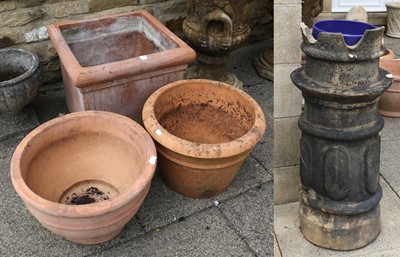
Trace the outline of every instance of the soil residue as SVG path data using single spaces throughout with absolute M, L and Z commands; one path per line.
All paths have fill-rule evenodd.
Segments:
M 99 190 L 99 189 L 95 187 L 91 187 L 86 190 L 80 193 L 72 193 L 71 196 L 67 196 L 65 202 L 65 204 L 70 205 L 80 205 L 89 204 L 106 200 L 110 199 L 109 198 L 109 196 L 105 193 Z
M 181 106 L 163 116 L 159 121 L 164 128 L 172 134 L 176 136 L 192 142 L 210 144 L 223 143 L 232 141 L 244 135 L 249 130 L 240 123 L 240 117 L 227 112 L 221 108 L 216 107 L 209 104 L 192 104 L 187 106 Z

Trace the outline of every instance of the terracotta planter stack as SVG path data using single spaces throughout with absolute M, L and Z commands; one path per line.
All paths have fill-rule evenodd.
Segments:
M 226 190 L 235 178 L 242 164 L 257 142 L 261 139 L 266 127 L 264 113 L 257 103 L 252 98 L 242 91 L 232 86 L 219 82 L 207 80 L 182 80 L 166 85 L 152 94 L 144 105 L 143 114 L 143 119 L 145 127 L 155 141 L 159 157 L 159 170 L 164 181 L 175 191 L 186 196 L 197 198 L 208 198 L 216 195 Z
M 389 71 L 393 76 L 393 83 L 386 92 L 384 92 L 379 101 L 379 111 L 381 115 L 389 117 L 400 117 L 400 59 L 381 59 L 379 65 L 383 69 Z
M 134 216 L 148 192 L 156 166 L 156 150 L 152 139 L 139 124 L 123 116 L 107 112 L 89 111 L 70 114 L 56 118 L 38 127 L 25 137 L 15 150 L 11 163 L 11 177 L 14 188 L 24 202 L 29 211 L 47 229 L 74 242 L 85 244 L 91 244 L 100 243 L 111 239 L 118 235 L 129 220 Z
M 60 57 L 68 108 L 74 113 L 59 117 L 39 126 L 24 138 L 15 150 L 11 163 L 11 178 L 14 187 L 30 212 L 47 229 L 74 242 L 85 244 L 93 244 L 107 241 L 119 234 L 127 222 L 134 216 L 148 192 L 156 166 L 157 154 L 151 135 L 155 141 L 160 155 L 159 167 L 163 179 L 173 190 L 184 195 L 197 198 L 209 198 L 226 190 L 235 178 L 246 158 L 263 135 L 266 127 L 264 113 L 255 100 L 241 90 L 223 83 L 209 80 L 181 80 L 188 63 L 194 60 L 196 53 L 145 11 L 137 11 L 80 21 L 62 22 L 48 26 L 48 32 Z M 142 113 L 144 124 L 150 135 L 135 121 L 142 122 Z M 106 111 L 89 111 L 93 109 Z
M 393 50 L 389 49 L 386 49 L 384 55 L 380 57 L 380 60 L 384 60 L 389 59 L 387 60 L 393 59 L 395 58 L 395 54 L 394 54 Z

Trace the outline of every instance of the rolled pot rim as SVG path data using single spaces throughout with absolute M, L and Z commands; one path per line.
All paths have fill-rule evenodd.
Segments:
M 49 215 L 73 218 L 81 218 L 99 216 L 108 213 L 125 205 L 135 197 L 142 193 L 151 182 L 155 172 L 156 166 L 156 162 L 153 163 L 150 159 L 157 156 L 155 146 L 151 138 L 145 130 L 136 122 L 128 118 L 118 114 L 102 111 L 85 111 L 83 112 L 77 112 L 61 116 L 47 122 L 41 125 L 29 133 L 19 144 L 14 152 L 11 162 L 11 179 L 15 190 L 29 208 L 33 208 Z M 68 205 L 55 202 L 46 199 L 33 192 L 28 186 L 22 176 L 20 167 L 21 157 L 32 139 L 40 137 L 55 125 L 62 121 L 68 121 L 72 119 L 88 118 L 101 118 L 120 123 L 123 126 L 132 127 L 139 130 L 146 142 L 145 146 L 147 150 L 146 158 L 149 160 L 137 180 L 126 190 L 120 193 L 116 196 L 106 201 L 83 205 Z
M 400 2 L 390 1 L 392 2 L 389 2 L 385 3 L 385 6 L 391 8 L 395 9 L 399 9 L 400 7 Z
M 0 49 L 0 55 L 4 52 L 20 52 L 32 59 L 33 59 L 33 65 L 26 71 L 22 74 L 12 79 L 4 81 L 0 81 L 0 88 L 3 87 L 11 86 L 15 84 L 25 80 L 30 77 L 39 69 L 40 63 L 39 57 L 35 54 L 29 51 L 19 48 L 6 48 L 4 49 Z
M 394 82 L 395 81 L 400 81 L 400 74 L 393 74 L 391 70 L 387 68 L 387 65 L 392 65 L 397 66 L 399 67 L 398 69 L 400 72 L 400 63 L 400 59 L 387 59 L 381 58 L 379 61 L 379 65 L 381 69 L 385 70 L 391 74 L 392 74 Z
M 148 99 L 145 104 L 142 112 L 144 126 L 153 139 L 163 146 L 182 155 L 196 158 L 211 159 L 231 157 L 242 153 L 252 149 L 265 133 L 266 127 L 266 119 L 263 110 L 253 98 L 242 90 L 222 82 L 204 79 L 184 79 L 168 84 L 154 92 Z M 177 87 L 183 84 L 194 84 L 196 83 L 207 83 L 232 90 L 239 94 L 253 105 L 255 113 L 255 120 L 253 125 L 246 134 L 232 141 L 223 143 L 212 144 L 193 142 L 180 138 L 172 134 L 162 127 L 162 126 L 156 118 L 154 112 L 154 106 L 158 98 L 165 92 L 175 87 Z M 189 147 L 191 151 L 187 151 Z M 162 134 L 160 135 L 160 130 Z

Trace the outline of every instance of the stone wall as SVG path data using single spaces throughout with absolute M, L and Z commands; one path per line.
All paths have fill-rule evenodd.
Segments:
M 116 13 L 133 10 L 144 9 L 151 13 L 171 30 L 179 36 L 182 36 L 182 23 L 186 15 L 186 0 L 118 0 L 116 1 L 108 0 L 24 0 L 4 1 L 0 0 L 0 48 L 9 47 L 17 47 L 27 49 L 37 54 L 41 58 L 45 73 L 45 84 L 50 84 L 61 80 L 61 76 L 58 57 L 54 47 L 48 37 L 46 29 L 46 26 L 57 21 L 66 20 L 82 19 L 90 17 Z M 252 38 L 261 38 L 273 35 L 264 28 L 266 28 L 265 23 L 270 23 L 264 18 L 267 11 L 266 8 L 265 0 L 253 0 L 253 5 L 251 17 L 249 22 L 254 29 Z
M 299 174 L 300 152 L 300 140 L 301 134 L 297 124 L 302 108 L 302 96 L 300 90 L 294 86 L 290 78 L 291 72 L 300 66 L 300 47 L 302 40 L 300 31 L 301 13 L 301 0 L 275 0 L 274 5 L 275 22 L 274 47 L 274 153 L 274 204 L 281 204 L 297 201 L 299 197 L 300 179 Z

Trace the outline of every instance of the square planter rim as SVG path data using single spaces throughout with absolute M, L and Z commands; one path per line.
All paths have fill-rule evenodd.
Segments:
M 117 79 L 120 77 L 133 76 L 154 71 L 165 69 L 174 66 L 185 65 L 195 60 L 196 54 L 194 50 L 190 48 L 187 44 L 173 33 L 147 11 L 141 10 L 132 11 L 81 20 L 62 21 L 47 25 L 47 30 L 50 38 L 54 45 L 62 63 L 69 64 L 64 66 L 72 81 L 75 86 L 81 88 L 98 83 L 106 82 Z M 178 47 L 161 52 L 146 54 L 147 59 L 142 60 L 139 56 L 109 63 L 86 67 L 81 66 L 65 40 L 61 32 L 61 27 L 69 27 L 75 24 L 92 22 L 124 16 L 140 16 L 154 28 L 159 29 L 161 34 L 171 39 Z M 111 80 L 109 74 L 114 74 Z

